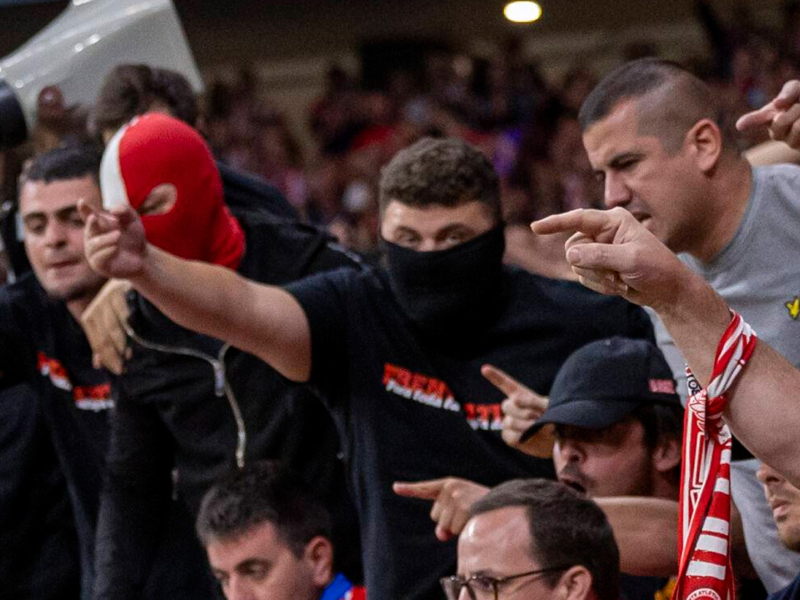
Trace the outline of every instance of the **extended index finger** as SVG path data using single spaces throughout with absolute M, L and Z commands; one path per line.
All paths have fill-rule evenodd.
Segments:
M 99 210 L 93 207 L 83 199 L 78 200 L 78 210 L 82 219 L 86 225 L 87 230 L 89 234 L 94 235 L 102 234 L 110 231 L 116 228 L 119 222 L 117 217 L 105 211 Z
M 481 367 L 481 374 L 491 383 L 505 394 L 509 396 L 517 392 L 522 391 L 533 393 L 528 387 L 518 381 L 502 370 L 490 364 L 486 364 Z
M 747 113 L 738 119 L 735 125 L 737 130 L 744 131 L 752 129 L 770 124 L 780 111 L 775 106 L 771 101 L 770 103 L 757 110 Z
M 602 232 L 612 224 L 612 218 L 609 212 L 592 209 L 576 209 L 568 212 L 549 216 L 545 218 L 532 223 L 531 228 L 535 234 L 574 233 L 578 232 L 593 236 Z
M 796 80 L 792 80 L 785 83 L 780 92 L 773 100 L 771 103 L 779 110 L 786 110 L 794 104 L 800 101 L 800 81 Z
M 444 485 L 445 479 L 436 479 L 434 480 L 429 480 L 412 483 L 408 482 L 395 482 L 393 485 L 393 491 L 398 495 L 406 497 L 416 498 L 430 500 L 435 500 L 439 495 Z

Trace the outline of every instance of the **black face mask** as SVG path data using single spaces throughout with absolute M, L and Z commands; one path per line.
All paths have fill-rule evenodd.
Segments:
M 397 299 L 404 311 L 426 334 L 437 335 L 446 334 L 464 338 L 494 321 L 500 308 L 502 295 L 502 258 L 505 248 L 504 229 L 501 225 L 469 241 L 442 251 L 419 252 L 383 240 L 390 282 Z

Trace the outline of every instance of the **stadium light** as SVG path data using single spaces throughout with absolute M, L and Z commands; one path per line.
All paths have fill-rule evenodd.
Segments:
M 516 23 L 531 23 L 537 21 L 542 15 L 542 7 L 536 2 L 528 0 L 512 1 L 504 6 L 504 15 L 507 20 Z

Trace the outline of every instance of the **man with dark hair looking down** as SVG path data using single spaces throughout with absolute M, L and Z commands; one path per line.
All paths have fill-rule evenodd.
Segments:
M 364 589 L 353 585 L 343 574 L 334 572 L 334 548 L 331 538 L 331 517 L 325 505 L 298 476 L 275 462 L 253 463 L 216 483 L 205 495 L 197 519 L 196 527 L 198 536 L 206 549 L 212 570 L 228 600 L 365 600 Z
M 372 599 L 435 598 L 438 578 L 453 569 L 454 544 L 440 544 L 430 532 L 426 502 L 395 497 L 390 487 L 394 480 L 428 479 L 447 475 L 468 476 L 487 486 L 515 477 L 553 474 L 549 462 L 526 457 L 500 440 L 502 396 L 479 373 L 486 361 L 515 374 L 534 390 L 545 394 L 566 355 L 589 341 L 616 334 L 638 337 L 651 334 L 644 314 L 625 304 L 582 292 L 573 283 L 550 280 L 502 267 L 503 237 L 497 177 L 486 157 L 457 139 L 425 139 L 399 153 L 383 171 L 381 185 L 381 229 L 389 269 L 355 273 L 340 271 L 314 276 L 283 288 L 253 284 L 225 269 L 183 261 L 147 244 L 136 213 L 124 207 L 105 214 L 85 206 L 87 253 L 94 268 L 110 276 L 129 278 L 136 288 L 180 324 L 217 337 L 260 357 L 289 379 L 312 383 L 322 391 L 338 425 L 360 516 L 367 588 Z

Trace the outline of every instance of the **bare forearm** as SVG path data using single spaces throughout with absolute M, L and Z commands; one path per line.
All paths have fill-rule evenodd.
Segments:
M 796 432 L 800 430 L 800 372 L 764 341 L 760 340 L 747 366 L 743 371 L 731 393 L 725 417 L 734 435 L 756 456 L 786 476 L 795 485 L 800 485 L 800 454 L 796 442 Z M 659 315 L 695 374 L 704 386 L 708 383 L 719 341 L 730 323 L 731 317 L 727 304 L 703 281 L 695 276 L 686 286 L 685 299 L 668 309 L 659 310 Z
M 204 263 L 180 259 L 149 245 L 143 271 L 130 280 L 135 288 L 162 310 L 168 317 L 187 328 L 221 339 L 236 347 L 260 357 L 286 376 L 296 380 L 308 379 L 310 349 L 305 316 L 298 304 L 288 293 L 278 287 L 256 284 L 225 268 Z
M 620 552 L 621 570 L 629 575 L 668 577 L 677 573 L 677 534 L 678 506 L 677 502 L 656 498 L 636 497 L 596 498 L 597 503 L 605 513 L 613 530 Z
M 711 374 L 717 346 L 731 319 L 729 308 L 722 298 L 701 278 L 692 272 L 686 266 L 682 266 L 680 279 L 675 282 L 679 290 L 674 301 L 663 307 L 654 307 L 662 321 L 695 375 L 703 385 L 707 384 Z

